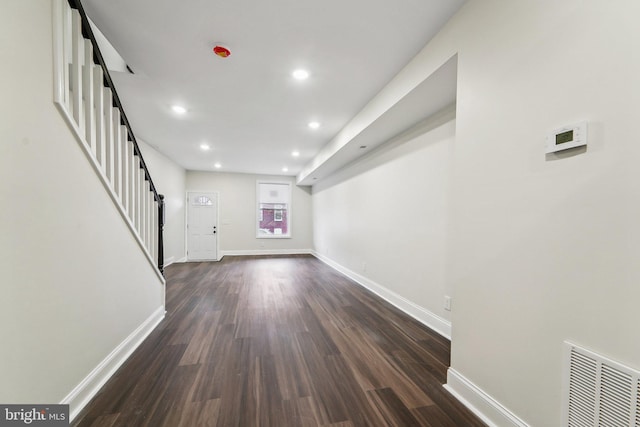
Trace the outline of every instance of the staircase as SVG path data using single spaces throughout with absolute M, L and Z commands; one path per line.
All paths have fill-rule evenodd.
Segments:
M 77 140 L 118 210 L 150 262 L 162 278 L 163 272 L 163 196 L 158 193 L 154 185 L 92 31 L 80 0 L 54 0 L 54 102 L 72 130 Z

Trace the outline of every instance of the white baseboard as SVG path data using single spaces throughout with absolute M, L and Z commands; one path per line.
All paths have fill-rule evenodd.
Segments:
M 221 251 L 220 260 L 225 256 L 249 256 L 272 255 L 293 255 L 312 254 L 312 249 L 260 249 L 256 250 L 235 250 Z
M 449 368 L 447 374 L 447 383 L 443 387 L 448 391 L 469 409 L 491 427 L 528 427 L 530 426 L 481 389 L 458 372 L 454 368 Z
M 77 385 L 60 403 L 70 405 L 70 420 L 71 422 L 99 391 L 102 387 L 128 358 L 133 352 L 155 328 L 162 320 L 165 316 L 165 307 L 161 306 L 120 344 L 101 362 L 90 372 L 88 376 Z
M 164 262 L 163 267 L 167 267 L 175 262 L 175 257 L 171 256 L 173 257 L 171 257 L 164 259 Z
M 451 340 L 451 322 L 410 301 L 381 285 L 361 275 L 314 251 L 311 253 L 321 261 L 343 274 L 382 298 L 407 314 L 435 331 L 446 338 Z

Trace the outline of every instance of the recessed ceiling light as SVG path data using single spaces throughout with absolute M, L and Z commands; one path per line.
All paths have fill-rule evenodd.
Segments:
M 294 157 L 298 157 L 300 155 L 299 151 L 294 151 L 290 154 Z
M 208 144 L 204 143 L 200 145 L 201 150 L 206 151 L 210 150 L 210 146 Z
M 214 164 L 214 167 L 217 169 L 221 168 L 221 164 L 218 162 Z
M 288 172 L 288 168 L 287 167 L 283 167 L 282 170 L 282 172 Z
M 309 123 L 308 122 L 308 126 L 312 129 L 318 129 L 320 127 L 320 123 L 315 121 L 313 121 Z
M 178 105 L 174 105 L 171 107 L 174 112 L 178 114 L 185 114 L 187 111 L 185 107 Z
M 303 69 L 297 69 L 293 71 L 292 75 L 295 79 L 300 80 L 306 80 L 309 76 L 309 72 Z

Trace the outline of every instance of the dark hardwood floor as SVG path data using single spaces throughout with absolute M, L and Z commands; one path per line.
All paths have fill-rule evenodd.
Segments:
M 165 319 L 75 420 L 73 426 L 209 426 L 228 427 L 270 426 L 274 427 L 305 426 L 353 427 L 358 426 L 485 426 L 444 389 L 450 351 L 449 342 L 311 256 L 283 257 L 226 257 L 220 263 L 197 263 L 175 264 L 167 268 L 167 315 Z

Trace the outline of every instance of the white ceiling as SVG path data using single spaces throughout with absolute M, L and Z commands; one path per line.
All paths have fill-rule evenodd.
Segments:
M 322 149 L 314 162 L 305 166 L 297 176 L 297 185 L 313 185 L 383 144 L 392 140 L 424 121 L 430 119 L 456 102 L 457 82 L 457 54 L 447 61 L 407 94 L 372 121 L 360 126 L 357 132 L 349 129 L 350 136 L 343 141 L 342 132 L 327 146 Z
M 319 2 L 300 0 L 243 1 L 182 0 L 83 0 L 85 11 L 135 73 L 110 72 L 136 137 L 150 144 L 188 170 L 220 171 L 295 176 L 409 61 L 462 5 L 465 0 L 326 0 Z M 213 54 L 212 49 L 217 42 L 231 49 L 232 55 L 224 60 Z M 305 81 L 295 81 L 290 75 L 295 68 L 306 68 L 311 76 Z M 172 104 L 181 104 L 189 110 L 181 117 L 171 111 Z M 322 123 L 318 130 L 311 130 L 306 124 L 314 120 Z M 199 148 L 206 142 L 212 149 L 205 153 Z M 293 150 L 301 152 L 296 159 L 291 154 Z M 213 168 L 216 161 L 223 166 L 219 169 Z

